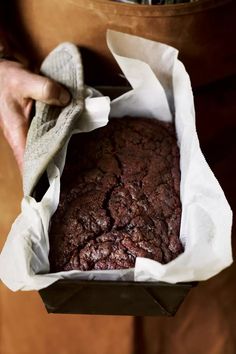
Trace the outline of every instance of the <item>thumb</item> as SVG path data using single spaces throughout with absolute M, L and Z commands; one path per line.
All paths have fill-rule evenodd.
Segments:
M 70 99 L 70 95 L 68 91 L 62 86 L 58 83 L 48 78 L 25 71 L 23 83 L 23 87 L 21 88 L 24 98 L 30 98 L 49 104 L 53 105 L 64 106 L 69 103 Z

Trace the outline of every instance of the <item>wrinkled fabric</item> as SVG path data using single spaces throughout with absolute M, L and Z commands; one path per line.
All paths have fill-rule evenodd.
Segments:
M 83 78 L 82 65 L 79 52 L 76 46 L 70 43 L 64 43 L 51 52 L 44 61 L 41 67 L 41 73 L 65 86 L 69 91 L 71 95 L 71 102 L 63 109 L 40 102 L 36 102 L 36 112 L 30 126 L 28 134 L 24 159 L 24 165 L 23 182 L 25 195 L 30 195 L 37 182 L 42 175 L 49 163 L 57 153 L 64 145 L 73 128 L 75 123 L 82 112 L 84 104 L 83 89 Z

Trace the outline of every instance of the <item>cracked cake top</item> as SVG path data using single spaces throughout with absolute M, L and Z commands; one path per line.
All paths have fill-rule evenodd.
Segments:
M 75 134 L 69 143 L 65 168 L 62 175 L 60 200 L 58 208 L 51 220 L 51 227 L 49 235 L 50 243 L 49 259 L 52 272 L 66 270 L 118 269 L 134 267 L 136 257 L 147 257 L 166 264 L 180 254 L 183 250 L 179 237 L 181 210 L 179 191 L 180 182 L 179 155 L 174 126 L 170 123 L 164 123 L 153 119 L 124 117 L 111 119 L 108 125 L 88 133 Z

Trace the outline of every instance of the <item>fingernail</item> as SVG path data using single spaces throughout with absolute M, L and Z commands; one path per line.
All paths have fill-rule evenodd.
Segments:
M 60 103 L 64 105 L 68 103 L 69 103 L 70 99 L 70 95 L 66 90 L 62 90 L 60 94 L 59 99 Z

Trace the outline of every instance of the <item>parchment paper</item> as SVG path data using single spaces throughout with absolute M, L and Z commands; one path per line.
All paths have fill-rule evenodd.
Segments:
M 1 254 L 0 259 L 0 278 L 11 290 L 36 290 L 46 287 L 61 278 L 150 281 L 166 281 L 172 283 L 187 281 L 205 280 L 213 276 L 232 263 L 231 245 L 231 235 L 232 213 L 222 190 L 220 186 L 205 160 L 200 149 L 195 124 L 195 118 L 193 98 L 190 81 L 182 63 L 177 59 L 178 51 L 170 46 L 126 34 L 108 30 L 107 37 L 107 42 L 110 49 L 133 89 L 110 103 L 108 97 L 87 97 L 85 104 L 86 108 L 78 123 L 74 134 L 84 131 L 88 131 L 107 124 L 108 114 L 118 117 L 123 115 L 142 116 L 175 122 L 181 157 L 180 163 L 181 171 L 181 191 L 182 213 L 180 237 L 185 249 L 184 253 L 166 265 L 144 258 L 137 258 L 135 268 L 118 271 L 74 271 L 54 273 L 49 273 L 48 250 L 49 252 L 48 231 L 50 219 L 58 204 L 60 189 L 60 178 L 65 162 L 67 143 L 62 151 L 50 164 L 47 170 L 50 186 L 40 203 L 36 202 L 33 197 L 27 196 L 22 200 L 22 211 L 14 223 Z

